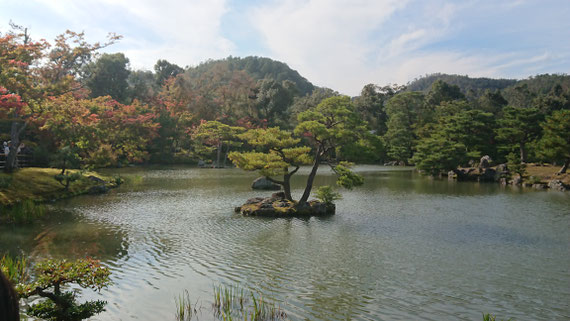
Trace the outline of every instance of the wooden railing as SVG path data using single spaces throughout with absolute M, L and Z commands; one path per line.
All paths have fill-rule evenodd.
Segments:
M 28 167 L 31 165 L 32 159 L 32 155 L 26 154 L 20 154 L 16 156 L 18 160 L 17 163 L 19 168 Z M 6 162 L 6 156 L 4 153 L 0 153 L 0 169 L 4 169 Z

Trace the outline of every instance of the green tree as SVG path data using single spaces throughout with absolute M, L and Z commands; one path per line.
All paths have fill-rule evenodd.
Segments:
M 424 95 L 418 92 L 404 92 L 396 95 L 387 102 L 386 109 L 388 118 L 387 127 L 387 131 L 384 137 L 387 147 L 387 155 L 393 159 L 406 162 L 412 157 L 414 144 L 416 137 L 414 130 L 417 124 L 418 114 L 424 105 Z
M 74 291 L 64 291 L 64 287 L 70 284 L 76 284 L 83 288 L 87 288 L 99 291 L 110 284 L 110 271 L 96 260 L 90 259 L 81 259 L 71 262 L 64 260 L 47 260 L 37 263 L 35 267 L 36 275 L 35 280 L 30 283 L 20 283 L 15 287 L 21 298 L 37 296 L 46 300 L 32 304 L 27 313 L 32 316 L 43 319 L 57 321 L 75 321 L 86 319 L 104 311 L 105 301 L 89 301 L 79 304 L 76 300 L 76 295 Z
M 510 151 L 514 148 L 518 148 L 520 153 L 520 158 L 523 163 L 527 161 L 527 144 L 537 138 L 540 134 L 541 130 L 540 123 L 542 116 L 536 108 L 523 108 L 508 106 L 503 109 L 503 117 L 498 120 L 498 127 L 496 131 L 497 138 L 502 144 L 503 149 Z
M 483 95 L 480 96 L 477 101 L 477 108 L 482 110 L 486 112 L 489 112 L 495 115 L 499 114 L 502 110 L 508 103 L 506 99 L 502 96 L 501 92 L 497 90 L 495 91 L 486 90 Z
M 91 96 L 92 98 L 109 95 L 118 101 L 125 103 L 128 97 L 128 82 L 127 82 L 130 72 L 128 68 L 129 60 L 121 53 L 109 54 L 105 53 L 96 61 L 88 66 L 89 76 L 86 84 L 91 91 Z
M 299 124 L 295 129 L 295 134 L 299 136 L 306 137 L 308 141 L 313 147 L 314 156 L 312 169 L 308 177 L 305 189 L 299 203 L 305 203 L 309 198 L 317 171 L 321 162 L 328 162 L 332 164 L 336 160 L 335 157 L 339 147 L 356 141 L 363 136 L 366 131 L 366 124 L 361 120 L 349 96 L 335 96 L 324 100 L 314 109 L 308 110 L 299 114 Z M 346 188 L 351 188 L 362 184 L 362 177 L 350 171 L 349 165 L 341 163 L 335 166 L 330 165 L 338 176 L 337 183 Z
M 439 120 L 438 130 L 442 131 L 446 137 L 465 146 L 465 157 L 472 159 L 477 159 L 484 155 L 488 155 L 495 156 L 495 147 L 493 144 L 494 136 L 493 129 L 495 125 L 493 114 L 481 111 L 477 109 L 471 109 L 468 103 L 464 101 L 455 101 L 457 102 L 446 103 L 446 105 L 455 107 L 447 107 L 450 109 L 455 109 L 456 111 L 450 115 L 441 117 Z
M 288 124 L 286 115 L 290 106 L 293 104 L 293 99 L 296 94 L 296 89 L 295 84 L 291 81 L 286 80 L 281 83 L 273 80 L 264 79 L 259 82 L 256 95 L 256 99 L 259 113 L 259 118 L 266 119 L 269 125 L 272 126 L 280 125 L 286 128 Z
M 155 79 L 155 75 L 150 71 L 146 71 L 138 70 L 130 72 L 127 80 L 128 86 L 129 101 L 136 99 L 146 103 L 150 103 L 153 98 L 157 95 L 161 87 L 157 85 Z
M 416 151 L 410 161 L 415 164 L 416 168 L 432 175 L 438 175 L 443 172 L 456 169 L 459 163 L 461 163 L 465 158 L 465 145 L 448 139 L 445 134 L 440 131 L 436 131 L 429 136 L 420 140 L 416 147 Z
M 436 80 L 432 85 L 430 90 L 426 97 L 426 103 L 430 105 L 435 106 L 439 105 L 443 102 L 465 99 L 465 97 L 458 86 L 449 84 L 441 80 Z
M 292 137 L 290 132 L 275 127 L 264 129 L 252 129 L 238 136 L 249 145 L 256 149 L 256 151 L 248 152 L 230 152 L 229 157 L 236 166 L 244 170 L 251 171 L 258 171 L 271 181 L 282 186 L 287 199 L 293 201 L 290 184 L 291 176 L 295 174 L 299 169 L 301 165 L 310 164 L 311 160 L 309 153 L 312 148 L 305 146 L 299 146 L 301 139 Z M 282 181 L 271 177 L 272 176 L 283 176 Z
M 316 107 L 299 114 L 299 124 L 293 132 L 299 137 L 304 137 L 313 148 L 306 146 L 300 146 L 301 139 L 293 137 L 289 132 L 274 128 L 250 130 L 239 137 L 258 150 L 254 152 L 232 152 L 229 157 L 238 167 L 247 170 L 257 170 L 274 182 L 283 186 L 286 198 L 293 201 L 290 190 L 290 177 L 296 173 L 301 165 L 312 163 L 312 168 L 307 180 L 305 188 L 298 204 L 306 204 L 311 192 L 314 180 L 321 162 L 327 162 L 337 175 L 337 184 L 348 189 L 363 183 L 362 177 L 351 171 L 349 163 L 336 161 L 337 152 L 340 146 L 356 141 L 366 132 L 366 125 L 359 118 L 349 97 L 345 96 L 335 96 L 324 100 Z M 271 178 L 278 175 L 283 176 L 281 181 Z M 312 160 L 310 156 L 311 149 L 314 154 Z
M 154 66 L 156 83 L 160 86 L 162 86 L 166 80 L 170 78 L 175 77 L 179 74 L 184 72 L 184 69 L 177 65 L 171 63 L 166 60 L 159 59 Z
M 64 146 L 63 148 L 59 148 L 54 154 L 52 158 L 51 165 L 61 169 L 60 173 L 54 176 L 54 179 L 58 181 L 62 185 L 67 192 L 71 183 L 80 179 L 82 175 L 81 176 L 81 172 L 77 172 L 71 173 L 66 169 L 71 168 L 78 168 L 80 165 L 80 159 L 77 147 L 73 146 Z
M 540 124 L 543 130 L 543 135 L 540 141 L 541 153 L 543 157 L 553 161 L 562 161 L 563 165 L 558 173 L 566 173 L 567 169 L 570 164 L 570 110 L 557 110 L 550 116 L 546 117 L 546 121 Z
M 315 108 L 319 104 L 325 99 L 331 97 L 339 95 L 339 93 L 328 88 L 323 88 L 319 87 L 314 89 L 309 95 L 303 96 L 296 96 L 290 109 L 290 115 L 291 123 L 297 125 L 297 120 L 298 114 L 304 111 Z
M 524 108 L 532 105 L 532 100 L 536 97 L 536 93 L 530 90 L 528 83 L 520 83 L 512 87 L 510 87 L 503 91 L 503 95 L 506 99 L 508 101 L 508 105 L 517 108 Z
M 342 159 L 352 162 L 371 164 L 379 163 L 386 159 L 386 150 L 384 141 L 381 137 L 369 132 L 365 132 L 358 140 L 350 144 L 347 144 L 339 147 L 338 152 Z
M 521 161 L 520 157 L 519 157 L 514 153 L 509 153 L 506 158 L 507 158 L 507 164 L 510 171 L 514 173 L 519 175 L 521 182 L 523 181 L 526 174 L 526 164 Z
M 237 142 L 237 135 L 244 131 L 244 128 L 231 126 L 215 121 L 205 121 L 199 125 L 191 136 L 200 143 L 216 150 L 216 160 L 215 167 L 225 167 L 226 158 L 228 157 L 229 150 L 231 146 L 239 146 L 239 142 Z M 224 146 L 226 146 L 226 150 L 224 154 L 223 165 L 220 161 Z
M 422 138 L 417 142 L 416 151 L 411 160 L 418 169 L 425 171 L 433 175 L 437 175 L 443 172 L 456 169 L 458 165 L 465 164 L 469 158 L 479 158 L 483 152 L 490 153 L 489 146 L 492 140 L 492 114 L 483 112 L 479 110 L 464 110 L 466 102 L 451 102 L 448 107 L 449 110 L 458 110 L 455 114 L 443 116 L 430 132 L 429 136 Z M 455 108 L 450 106 L 455 104 Z
M 567 87 L 566 91 L 558 82 L 547 94 L 541 94 L 536 97 L 533 101 L 533 107 L 538 108 L 541 113 L 545 115 L 549 115 L 557 110 L 570 109 L 570 88 Z
M 401 91 L 405 90 L 405 86 L 391 85 L 382 87 L 372 84 L 367 84 L 362 90 L 360 96 L 355 99 L 355 104 L 357 111 L 361 114 L 363 119 L 368 122 L 370 128 L 376 135 L 383 135 L 386 133 L 387 127 L 386 129 L 387 115 L 385 109 L 386 102 L 392 97 Z

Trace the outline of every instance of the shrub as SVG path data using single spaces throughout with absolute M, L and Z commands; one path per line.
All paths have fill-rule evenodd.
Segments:
M 342 198 L 341 194 L 337 192 L 336 193 L 332 187 L 327 185 L 328 186 L 323 186 L 319 187 L 316 193 L 316 197 L 321 201 L 326 204 L 333 204 L 334 201 Z
M 511 172 L 518 174 L 521 178 L 521 180 L 523 179 L 526 174 L 526 164 L 521 162 L 520 158 L 514 153 L 511 153 L 507 155 L 508 168 L 509 168 Z
M 99 300 L 90 301 L 80 304 L 76 301 L 75 291 L 62 291 L 62 287 L 69 284 L 76 284 L 83 288 L 88 288 L 99 291 L 110 284 L 110 271 L 96 260 L 88 258 L 74 261 L 58 260 L 45 260 L 36 264 L 35 269 L 36 273 L 35 281 L 27 284 L 19 283 L 16 288 L 21 298 L 27 298 L 36 295 L 46 300 L 31 305 L 27 312 L 30 315 L 41 319 L 54 320 L 65 320 L 76 321 L 86 319 L 103 311 L 107 302 Z

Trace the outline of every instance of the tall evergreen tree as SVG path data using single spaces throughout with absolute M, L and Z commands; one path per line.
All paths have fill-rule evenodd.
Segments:
M 125 103 L 128 97 L 128 84 L 127 80 L 129 76 L 130 72 L 128 68 L 129 59 L 125 57 L 123 53 L 107 54 L 105 53 L 95 62 L 88 67 L 89 71 L 89 76 L 86 84 L 91 91 L 91 97 L 94 98 L 108 95 L 120 102 Z
M 422 109 L 424 104 L 424 97 L 421 93 L 415 92 L 405 92 L 396 95 L 389 100 L 386 106 L 386 110 L 388 118 L 387 127 L 387 131 L 384 137 L 387 145 L 387 155 L 393 159 L 406 162 L 412 157 L 414 141 L 415 140 L 414 127 L 417 122 L 418 111 Z
M 508 106 L 503 109 L 503 117 L 498 120 L 497 138 L 502 144 L 502 148 L 509 151 L 518 148 L 520 153 L 520 158 L 523 163 L 527 161 L 528 155 L 528 144 L 539 136 L 541 131 L 540 123 L 542 116 L 536 108 L 523 108 Z
M 567 169 L 570 164 L 570 110 L 560 110 L 554 112 L 551 116 L 547 117 L 545 121 L 540 125 L 543 129 L 543 136 L 540 142 L 541 150 L 541 154 L 552 161 L 563 161 L 563 166 L 558 173 L 566 173 Z

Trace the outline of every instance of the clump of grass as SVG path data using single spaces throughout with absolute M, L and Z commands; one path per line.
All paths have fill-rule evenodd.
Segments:
M 197 301 L 193 306 L 190 299 L 189 294 L 186 289 L 185 292 L 175 299 L 176 305 L 176 321 L 189 321 L 198 314 Z
M 11 207 L 6 207 L 2 208 L 2 215 L 0 219 L 4 221 L 19 224 L 25 224 L 32 223 L 37 220 L 45 216 L 46 211 L 46 207 L 42 204 L 38 204 L 31 200 L 25 200 L 19 203 L 18 203 Z
M 260 292 L 250 291 L 248 296 L 244 289 L 237 285 L 230 286 L 222 285 L 214 286 L 214 299 L 213 306 L 215 316 L 221 320 L 228 321 L 235 319 L 256 321 L 278 321 L 287 319 L 287 314 L 274 302 L 266 300 Z
M 6 175 L 0 175 L 0 188 L 8 188 L 11 186 L 12 182 L 12 176 Z
M 226 321 L 238 320 L 249 321 L 282 321 L 287 320 L 287 315 L 281 307 L 272 301 L 266 300 L 260 292 L 253 291 L 249 291 L 238 285 L 224 285 L 220 284 L 213 287 L 213 297 L 212 310 L 215 319 Z M 194 317 L 198 320 L 199 311 L 201 312 L 202 307 L 198 308 L 198 301 L 193 306 L 187 290 L 175 299 L 176 307 L 175 316 L 177 321 L 191 321 Z
M 276 320 L 286 320 L 287 316 L 280 306 L 276 306 L 275 302 L 269 302 L 264 299 L 261 293 L 257 293 L 257 298 L 253 291 L 251 295 L 253 303 L 253 310 L 249 314 L 250 318 L 248 319 L 253 321 Z
M 9 254 L 4 254 L 0 259 L 0 269 L 5 276 L 14 284 L 25 283 L 29 278 L 28 269 L 29 271 L 29 263 L 27 259 L 23 257 L 12 258 Z
M 213 287 L 214 299 L 213 307 L 217 315 L 230 315 L 233 310 L 243 311 L 245 299 L 244 292 L 243 288 L 236 285 L 232 286 L 219 285 Z

